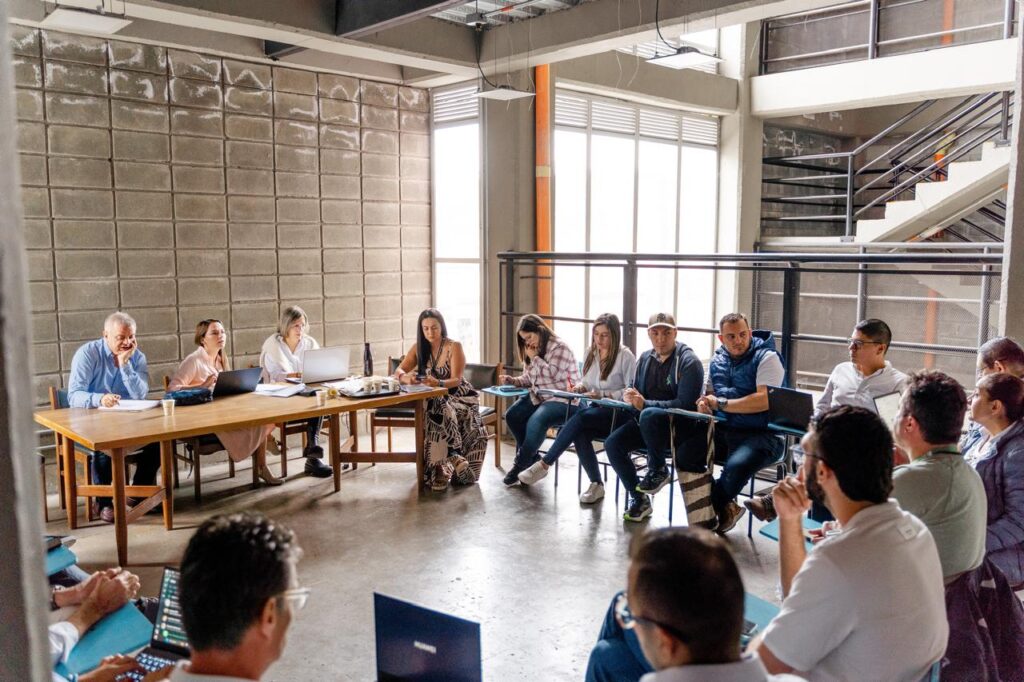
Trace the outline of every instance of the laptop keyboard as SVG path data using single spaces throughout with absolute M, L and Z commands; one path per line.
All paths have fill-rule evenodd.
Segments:
M 146 652 L 142 652 L 135 657 L 141 669 L 119 675 L 115 681 L 142 681 L 147 674 L 164 668 L 175 663 L 173 660 Z

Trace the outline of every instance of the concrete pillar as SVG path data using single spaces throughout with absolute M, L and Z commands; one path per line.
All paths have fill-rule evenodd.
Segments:
M 1018 52 L 1011 137 L 1012 149 L 1008 184 L 1006 221 L 1004 233 L 1004 256 L 1002 270 L 1000 301 L 999 333 L 1024 341 L 1024 127 L 1020 104 L 1024 95 L 1024 43 L 1018 39 Z M 1017 36 L 1024 28 L 1024 13 L 1020 13 Z
M 723 28 L 720 33 L 720 54 L 725 60 L 720 68 L 723 75 L 739 81 L 738 106 L 736 113 L 722 116 L 720 127 L 718 231 L 717 253 L 751 252 L 760 232 L 761 169 L 763 121 L 750 113 L 750 78 L 757 75 L 759 54 L 759 22 Z M 750 313 L 752 305 L 752 277 L 750 273 L 721 271 L 716 279 L 715 320 L 732 311 Z
M 31 419 L 32 385 L 31 323 L 28 311 L 26 260 L 22 229 L 14 100 L 9 94 L 14 92 L 13 76 L 8 37 L 8 6 L 0 2 L 0 92 L 5 93 L 0 99 L 0 145 L 0 165 L 8 170 L 0 175 L 0 354 L 0 517 L 0 640 L 3 652 L 0 656 L 0 680 L 50 680 L 45 614 L 46 599 L 42 552 L 38 468 L 35 452 L 35 437 Z
M 501 344 L 499 323 L 502 306 L 497 253 L 508 250 L 533 250 L 535 241 L 534 142 L 534 116 L 533 97 L 509 102 L 481 100 L 483 188 L 482 204 L 485 265 L 485 301 L 483 358 L 489 362 L 499 359 Z M 536 305 L 535 287 L 528 281 L 519 283 L 517 306 L 526 312 L 533 311 Z M 521 72 L 514 75 L 512 82 L 517 88 L 533 90 L 528 74 Z M 523 268 L 518 274 L 532 274 L 532 270 Z

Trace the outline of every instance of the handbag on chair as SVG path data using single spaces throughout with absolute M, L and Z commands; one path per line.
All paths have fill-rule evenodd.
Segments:
M 682 492 L 687 518 L 688 526 L 698 526 L 713 530 L 718 526 L 718 519 L 711 501 L 711 494 L 713 478 L 713 468 L 715 451 L 714 436 L 714 421 L 708 421 L 707 426 L 706 455 L 706 467 L 704 472 L 698 473 L 689 472 L 677 469 L 679 484 Z M 670 423 L 670 438 L 674 466 L 676 462 L 675 450 L 674 419 Z

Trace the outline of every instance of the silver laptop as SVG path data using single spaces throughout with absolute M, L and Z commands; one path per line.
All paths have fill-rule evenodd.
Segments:
M 879 416 L 885 423 L 890 430 L 894 431 L 894 423 L 899 411 L 901 393 L 894 392 L 874 398 L 874 405 Z
M 341 379 L 347 377 L 349 373 L 349 360 L 350 352 L 348 348 L 340 347 L 331 347 L 306 351 L 303 357 L 302 382 L 308 384 Z

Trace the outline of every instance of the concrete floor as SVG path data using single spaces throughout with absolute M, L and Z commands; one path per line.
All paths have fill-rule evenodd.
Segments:
M 175 530 L 164 532 L 161 516 L 151 515 L 129 527 L 129 567 L 142 577 L 144 594 L 156 594 L 163 564 L 176 564 L 195 527 L 212 514 L 244 509 L 258 510 L 293 527 L 306 554 L 299 565 L 300 584 L 313 588 L 313 596 L 292 626 L 284 657 L 270 669 L 264 680 L 374 680 L 375 665 L 372 594 L 375 590 L 482 623 L 483 678 L 496 681 L 580 680 L 611 595 L 624 586 L 629 540 L 638 529 L 667 525 L 668 488 L 655 497 L 655 515 L 645 524 L 624 524 L 611 487 L 607 498 L 594 506 L 579 505 L 576 492 L 577 460 L 571 452 L 562 458 L 558 489 L 550 476 L 532 488 L 504 488 L 501 470 L 494 467 L 492 445 L 479 486 L 444 493 L 416 492 L 414 466 L 397 464 L 365 466 L 343 475 L 341 492 L 334 495 L 331 481 L 301 475 L 302 459 L 289 460 L 289 469 L 297 471 L 283 487 L 250 490 L 248 465 L 228 480 L 226 464 L 204 461 L 202 507 L 193 502 L 191 480 L 183 474 L 175 500 Z M 777 604 L 777 544 L 754 532 L 754 540 L 746 539 L 746 518 L 728 535 L 749 592 Z M 117 560 L 112 529 L 104 524 L 77 529 L 75 551 L 86 570 L 112 565 Z M 411 430 L 396 430 L 396 449 L 411 447 Z M 62 519 L 49 523 L 50 533 L 68 533 Z M 685 520 L 677 489 L 675 501 L 675 523 Z M 511 463 L 512 446 L 504 444 L 503 462 Z M 56 495 L 50 497 L 51 510 L 57 505 Z

